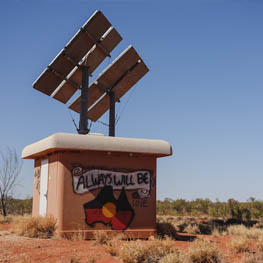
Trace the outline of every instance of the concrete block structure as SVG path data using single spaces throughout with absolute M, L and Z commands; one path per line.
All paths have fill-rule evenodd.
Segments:
M 34 171 L 33 216 L 43 215 L 53 215 L 57 221 L 57 234 L 61 236 L 69 236 L 79 231 L 83 231 L 87 238 L 93 238 L 93 230 L 120 231 L 125 233 L 127 237 L 146 238 L 156 233 L 156 172 L 157 158 L 172 155 L 172 149 L 169 143 L 161 140 L 152 140 L 110 137 L 99 134 L 80 135 L 76 134 L 57 133 L 44 139 L 25 147 L 22 153 L 22 159 L 35 159 Z

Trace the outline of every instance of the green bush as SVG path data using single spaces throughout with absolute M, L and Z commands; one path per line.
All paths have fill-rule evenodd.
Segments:
M 263 219 L 263 201 L 258 201 L 251 197 L 247 202 L 240 202 L 234 199 L 230 199 L 226 202 L 221 202 L 217 199 L 215 203 L 208 199 L 197 199 L 192 201 L 188 201 L 183 199 L 174 200 L 167 198 L 163 201 L 157 201 L 157 214 L 162 215 L 185 216 L 195 216 L 206 215 L 215 218 L 221 218 L 225 219 L 230 218 L 244 220 L 259 219 Z
M 31 214 L 32 210 L 32 198 L 24 199 L 25 200 L 15 199 L 11 197 L 8 197 L 7 202 L 7 214 L 10 215 L 18 215 Z M 1 202 L 0 204 L 0 213 L 1 215 L 2 207 Z

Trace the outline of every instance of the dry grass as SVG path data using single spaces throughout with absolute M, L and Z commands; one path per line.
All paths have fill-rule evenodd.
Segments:
M 218 250 L 215 245 L 210 242 L 210 241 L 199 239 L 197 239 L 190 245 L 187 251 L 184 256 L 185 258 L 184 257 L 185 262 L 190 263 L 222 263 L 226 262 L 225 258 L 223 256 Z
M 244 237 L 237 237 L 235 238 L 231 241 L 231 245 L 230 243 L 232 249 L 237 253 L 241 253 L 250 252 L 250 242 L 248 238 Z
M 182 254 L 178 253 L 172 253 L 170 254 L 169 254 L 163 257 L 160 261 L 160 263 L 184 263 L 184 260 Z
M 111 240 L 111 239 L 108 234 L 107 231 L 103 230 L 95 230 L 93 234 L 95 241 L 96 244 L 105 245 Z
M 160 262 L 161 259 L 167 255 L 173 253 L 177 253 L 179 254 L 178 250 L 175 246 L 173 241 L 169 239 L 165 239 L 167 240 L 157 240 L 149 242 L 145 242 L 138 240 L 139 241 L 127 242 L 123 243 L 120 249 L 119 250 L 118 255 L 122 260 L 125 263 L 155 263 Z
M 167 239 L 159 240 L 159 239 L 147 242 L 138 240 L 136 241 L 126 241 L 114 240 L 107 241 L 105 246 L 106 250 L 113 256 L 117 256 L 121 259 L 123 263 L 158 263 L 156 262 L 165 263 L 226 263 L 227 261 L 212 242 L 207 240 L 198 239 L 192 243 L 189 247 L 186 252 L 180 252 L 176 247 L 174 241 L 169 238 L 165 238 Z
M 192 224 L 188 225 L 186 228 L 185 226 L 184 232 L 191 234 L 200 234 L 200 230 L 198 225 L 196 224 Z
M 0 216 L 0 224 L 8 224 L 12 222 L 13 221 L 13 217 L 11 216 L 3 217 L 5 216 Z
M 79 254 L 77 253 L 76 253 L 72 255 L 70 259 L 70 263 L 80 263 L 81 262 L 81 258 Z
M 256 247 L 259 252 L 263 253 L 263 240 L 261 240 L 256 243 Z
M 86 240 L 86 235 L 85 231 L 81 230 L 79 230 L 75 232 L 74 233 L 71 237 L 70 239 L 73 241 L 81 241 Z
M 94 263 L 98 260 L 99 256 L 98 254 L 90 254 L 87 256 L 81 255 L 80 253 L 76 252 L 71 256 L 71 257 L 69 262 L 72 263 L 79 263 L 83 262 L 88 263 Z M 69 261 L 65 261 L 65 263 L 67 262 Z
M 263 229 L 263 224 L 262 220 L 261 222 L 262 218 L 259 222 L 252 226 L 255 228 Z
M 117 242 L 111 242 L 113 241 L 109 242 L 105 245 L 105 249 L 110 255 L 116 257 L 114 256 L 118 256 L 119 252 L 118 253 L 119 249 L 118 251 L 119 245 L 118 247 L 119 243 Z
M 106 244 L 104 246 L 106 251 L 112 256 L 117 256 L 118 254 L 119 248 L 122 244 L 122 242 L 121 240 L 125 239 L 125 236 L 121 233 L 117 233 L 117 234 L 112 236 L 110 240 L 106 241 Z
M 56 229 L 56 221 L 53 216 L 39 217 L 41 216 L 37 217 L 17 217 L 14 221 L 14 225 L 12 228 L 12 232 L 13 232 L 18 235 L 30 237 L 35 238 L 48 238 L 52 237 Z
M 255 254 L 249 254 L 246 258 L 245 256 L 242 260 L 242 263 L 262 263 L 263 261 L 263 255 L 262 253 L 259 253 Z
M 91 255 L 86 259 L 86 263 L 95 263 L 97 260 L 97 256 L 93 255 Z
M 219 229 L 215 228 L 215 230 L 214 228 L 211 234 L 212 236 L 216 236 L 216 237 L 220 236 L 225 235 L 225 232 L 221 232 Z
M 263 229 L 253 228 L 248 228 L 243 225 L 233 225 L 228 227 L 226 232 L 231 235 L 240 236 L 255 240 L 263 240 Z

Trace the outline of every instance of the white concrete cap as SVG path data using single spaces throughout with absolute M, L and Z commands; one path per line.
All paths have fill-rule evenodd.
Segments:
M 157 157 L 162 157 L 172 155 L 172 147 L 168 142 L 161 140 L 137 139 L 130 138 L 126 138 L 103 136 L 99 136 L 96 134 L 81 135 L 77 134 L 57 133 L 50 136 L 32 144 L 25 147 L 22 152 L 22 159 L 34 159 L 49 153 L 60 150 L 79 150 L 86 151 L 84 150 L 115 152 L 120 152 L 137 153 L 149 155 L 153 155 Z

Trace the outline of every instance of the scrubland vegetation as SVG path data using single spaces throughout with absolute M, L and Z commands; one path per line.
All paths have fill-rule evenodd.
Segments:
M 234 199 L 230 199 L 226 202 L 222 202 L 218 201 L 214 202 L 208 199 L 197 199 L 192 201 L 188 201 L 183 199 L 174 200 L 167 198 L 163 201 L 157 200 L 157 215 L 189 216 L 196 217 L 205 215 L 209 217 L 226 219 L 229 218 L 248 220 L 254 219 L 255 220 L 263 218 L 263 201 L 259 201 L 252 197 L 250 197 L 247 202 L 240 202 Z M 32 207 L 32 197 L 24 200 L 14 199 L 10 196 L 7 200 L 7 214 L 18 215 L 23 215 L 27 213 L 31 213 Z M 1 203 L 0 204 L 0 211 L 2 210 Z
M 53 216 L 39 217 L 27 217 L 19 216 L 14 219 L 12 223 L 13 223 L 12 232 L 16 233 L 17 235 L 29 237 L 34 238 L 48 238 L 52 237 L 56 229 L 56 221 Z
M 103 245 L 108 252 L 113 256 L 121 259 L 123 263 L 158 263 L 156 262 L 165 263 L 232 263 L 231 259 L 229 259 L 229 253 L 236 254 L 242 254 L 243 256 L 240 260 L 234 262 L 251 263 L 263 263 L 263 229 L 256 228 L 256 226 L 249 228 L 242 225 L 235 225 L 226 227 L 224 231 L 218 231 L 216 236 L 214 234 L 203 236 L 198 236 L 190 242 L 188 248 L 184 250 L 180 249 L 176 246 L 176 240 L 181 237 L 175 234 L 176 227 L 181 226 L 184 219 L 171 216 L 167 216 L 164 218 L 159 216 L 159 222 L 162 221 L 164 223 L 158 223 L 159 232 L 157 237 L 151 238 L 146 242 L 142 240 L 130 240 L 132 241 L 121 240 L 121 236 L 108 238 L 106 232 L 102 231 L 98 231 L 95 235 L 95 243 Z M 212 238 L 219 236 L 231 236 L 231 241 L 226 245 L 227 249 L 223 251 L 217 246 L 217 242 Z M 165 227 L 161 228 L 160 225 L 164 224 L 165 219 L 169 219 L 168 228 Z M 189 221 L 189 218 L 186 218 L 186 225 Z M 166 234 L 172 234 L 170 237 Z
M 188 263 L 223 263 L 227 262 L 224 256 L 222 255 L 214 244 L 206 240 L 201 239 L 197 239 L 191 243 L 186 251 L 182 251 L 178 249 L 175 245 L 175 241 L 167 237 L 163 239 L 157 239 L 146 242 L 142 240 L 128 241 L 123 241 L 120 243 L 118 243 L 118 250 L 115 246 L 114 255 L 121 259 L 123 263 Z M 112 247 L 111 240 L 104 245 L 107 249 Z
M 210 217 L 217 218 L 222 218 L 224 219 L 231 218 L 247 220 L 255 219 L 259 219 L 263 218 L 263 201 L 259 201 L 252 197 L 251 196 L 247 202 L 239 202 L 233 199 L 230 199 L 226 202 L 222 202 L 218 201 L 214 202 L 208 199 L 197 199 L 192 201 L 188 201 L 183 199 L 174 200 L 167 198 L 163 201 L 157 201 L 157 214 L 161 215 L 165 215 L 184 216 L 186 215 L 191 216 L 195 216 L 206 215 Z
M 15 199 L 11 197 L 8 197 L 6 200 L 6 209 L 7 217 L 10 215 L 14 216 L 15 215 L 20 215 L 31 214 L 32 210 L 32 198 L 24 199 L 25 200 Z M 0 202 L 0 217 L 1 215 L 2 209 L 2 205 Z
M 263 263 L 263 202 L 251 198 L 247 203 L 240 203 L 232 199 L 227 202 L 212 202 L 207 199 L 198 199 L 194 201 L 176 200 L 167 199 L 163 201 L 157 201 L 157 231 L 158 235 L 154 237 L 150 237 L 148 241 L 142 240 L 128 240 L 124 234 L 118 233 L 114 236 L 108 236 L 107 232 L 103 231 L 94 231 L 94 244 L 103 247 L 108 254 L 116 258 L 118 262 L 129 263 L 145 262 L 150 263 L 230 263 L 234 262 L 247 263 Z M 12 226 L 11 231 L 19 235 L 36 238 L 49 238 L 54 235 L 56 228 L 56 220 L 52 217 L 10 216 L 6 217 L 0 217 L 0 224 L 11 223 Z M 30 211 L 33 201 L 29 199 L 24 201 L 18 200 L 10 200 L 8 207 L 10 214 L 14 214 L 18 215 Z M 96 255 L 91 256 L 85 261 L 81 261 L 81 256 L 74 254 L 70 262 L 95 262 L 100 259 Z M 85 235 L 81 230 L 72 236 L 71 242 L 85 240 Z M 177 241 L 185 241 L 187 245 L 185 249 L 178 248 Z M 227 240 L 224 249 L 218 245 L 223 240 Z M 233 261 L 233 255 L 240 255 L 239 261 Z M 232 258 L 228 255 L 232 254 Z

